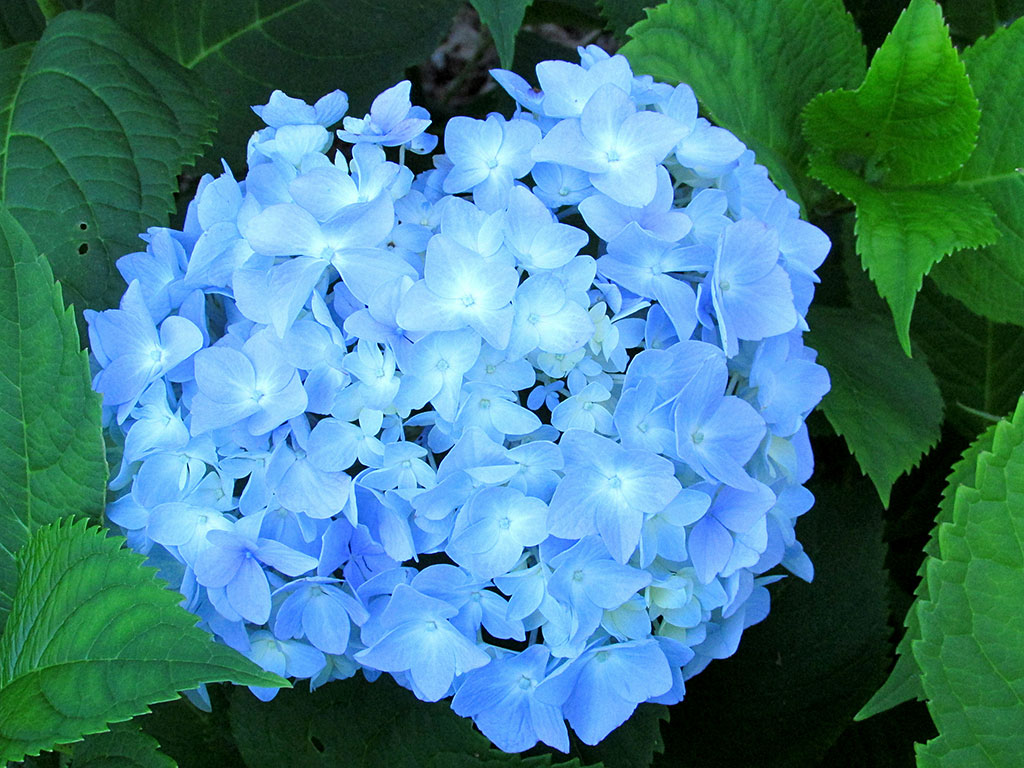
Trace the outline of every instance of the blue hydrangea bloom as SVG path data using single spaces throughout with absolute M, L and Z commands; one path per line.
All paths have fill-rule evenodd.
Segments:
M 805 485 L 814 464 L 804 420 L 829 388 L 829 378 L 801 337 L 829 239 L 808 222 L 736 137 L 699 117 L 693 91 L 634 76 L 626 59 L 591 46 L 580 50 L 580 63 L 541 62 L 536 87 L 512 72 L 493 74 L 520 106 L 514 115 L 450 119 L 431 170 L 416 175 L 405 165 L 406 153 L 434 150 L 427 111 L 412 104 L 407 80 L 378 95 L 365 118 L 346 117 L 347 97 L 338 90 L 311 104 L 275 91 L 255 112 L 267 124 L 247 144 L 248 172 L 203 177 L 181 231 L 150 229 L 143 249 L 117 262 L 128 286 L 118 308 L 85 315 L 111 445 L 120 449 L 112 470 L 109 519 L 181 592 L 205 629 L 267 669 L 318 686 L 362 671 L 371 680 L 385 672 L 426 702 L 447 698 L 503 751 L 518 752 L 541 742 L 567 752 L 570 729 L 587 744 L 601 741 L 643 702 L 676 703 L 685 697 L 685 680 L 736 650 L 744 629 L 768 615 L 771 584 L 787 572 L 810 581 L 813 569 L 794 527 L 814 503 Z M 343 118 L 342 151 L 332 151 L 329 129 Z M 263 700 L 276 690 L 253 688 Z

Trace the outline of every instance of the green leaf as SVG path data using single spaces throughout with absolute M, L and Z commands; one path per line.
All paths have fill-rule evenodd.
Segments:
M 424 703 L 385 676 L 370 684 L 362 675 L 322 686 L 312 693 L 304 690 L 281 691 L 270 703 L 263 703 L 244 690 L 233 691 L 230 712 L 232 733 L 249 768 L 277 768 L 283 764 L 293 768 L 326 768 L 341 765 L 351 768 L 447 768 L 451 766 L 533 766 L 562 765 L 560 756 L 553 762 L 502 753 L 475 729 L 471 721 L 454 714 L 447 702 Z M 565 767 L 581 765 L 574 760 Z
M 228 704 L 227 691 L 230 687 L 225 684 L 207 685 L 207 690 L 211 703 L 211 712 L 200 711 L 187 697 L 154 705 L 151 713 L 138 720 L 144 732 L 154 738 L 160 745 L 162 751 L 173 758 L 182 768 L 188 768 L 210 765 L 219 768 L 242 768 L 244 763 L 232 736 L 228 719 Z
M 815 506 L 797 521 L 796 532 L 815 566 L 814 583 L 808 584 L 791 577 L 769 587 L 772 608 L 764 622 L 745 630 L 736 655 L 714 663 L 687 682 L 687 698 L 673 708 L 671 728 L 665 728 L 667 758 L 654 760 L 656 768 L 811 768 L 848 725 L 851 716 L 880 681 L 890 654 L 882 509 L 865 479 L 842 485 L 827 484 L 816 477 L 809 486 L 816 498 Z
M 603 17 L 607 23 L 609 28 L 618 39 L 623 40 L 627 39 L 627 30 L 635 23 L 645 18 L 645 9 L 657 5 L 657 0 L 597 0 L 597 4 Z
M 974 42 L 977 38 L 992 34 L 1003 25 L 1007 25 L 1017 18 L 1024 14 L 1024 0 L 943 0 L 942 4 L 944 13 L 954 38 L 967 43 Z
M 6 47 L 21 42 L 33 41 L 39 38 L 45 25 L 45 21 L 36 0 L 7 0 L 0 5 L 0 47 Z
M 799 121 L 801 109 L 815 95 L 827 89 L 855 86 L 863 78 L 865 55 L 857 30 L 840 0 L 786 0 L 752 3 L 742 0 L 671 0 L 648 11 L 648 18 L 630 29 L 632 40 L 621 49 L 636 70 L 668 81 L 689 83 L 713 120 L 732 131 L 754 151 L 758 161 L 768 167 L 774 181 L 803 206 L 807 187 L 804 178 L 806 149 Z
M 925 353 L 930 367 L 937 379 L 947 405 L 946 419 L 966 437 L 974 436 L 990 422 L 990 417 L 1011 411 L 1024 387 L 1024 328 L 1014 325 L 994 323 L 969 311 L 963 304 L 939 291 L 929 279 L 919 295 L 911 331 L 914 345 Z
M 871 479 L 886 507 L 892 485 L 899 476 L 911 469 L 939 438 L 943 412 L 943 401 L 934 377 L 924 362 L 903 355 L 887 323 L 877 317 L 853 311 L 819 306 L 812 308 L 808 322 L 811 328 L 808 345 L 818 350 L 818 360 L 831 374 L 832 388 L 822 401 L 821 408 L 838 435 L 842 435 L 861 468 Z
M 920 669 L 928 706 L 940 736 L 917 748 L 918 766 L 1006 766 L 1016 764 L 1024 750 L 1024 679 L 1019 671 L 1024 667 L 1024 613 L 1020 609 L 1020 596 L 1024 591 L 1024 397 L 1011 420 L 1002 420 L 995 426 L 989 450 L 976 450 L 973 477 L 952 489 L 952 519 L 941 523 L 925 568 L 927 591 L 915 604 L 921 635 L 911 646 Z
M 181 168 L 192 161 L 209 138 L 211 115 L 194 76 L 131 37 L 105 16 L 69 10 L 51 21 L 38 44 L 16 46 L 0 53 L 0 198 L 28 231 L 39 250 L 47 256 L 69 302 L 83 308 L 115 305 L 125 286 L 114 267 L 114 259 L 143 247 L 137 236 L 151 226 L 166 225 Z
M 280 686 L 287 682 L 260 669 L 232 649 L 214 642 L 208 633 L 195 627 L 196 618 L 178 606 L 181 595 L 165 588 L 153 569 L 143 566 L 144 557 L 122 548 L 123 539 L 86 526 L 86 522 L 66 519 L 38 530 L 18 554 L 19 585 L 8 625 L 0 641 L 0 761 L 17 759 L 106 730 L 108 724 L 148 712 L 148 705 L 176 698 L 178 691 L 194 688 L 205 682 L 230 681 L 243 685 Z
M 920 640 L 921 634 L 917 601 L 928 600 L 928 584 L 925 577 L 928 558 L 939 556 L 937 533 L 942 525 L 953 521 L 953 509 L 956 492 L 959 487 L 972 481 L 979 455 L 992 448 L 996 427 L 994 423 L 973 443 L 967 448 L 959 461 L 955 463 L 947 480 L 931 537 L 924 547 L 926 558 L 918 572 L 920 580 L 915 591 L 916 600 L 909 610 L 903 622 L 906 630 L 897 647 L 897 662 L 885 683 L 854 717 L 858 720 L 863 720 L 912 699 L 925 700 L 925 692 L 921 682 L 920 669 L 912 653 L 913 642 Z
M 75 745 L 70 768 L 175 768 L 176 764 L 170 757 L 158 751 L 160 745 L 155 739 L 142 731 L 138 722 L 134 721 L 115 725 L 109 732 L 90 735 L 82 742 Z
M 970 187 L 934 184 L 959 170 L 972 154 L 979 131 L 980 111 L 964 66 L 950 40 L 939 6 L 931 0 L 913 0 L 873 59 L 863 83 L 856 91 L 845 90 L 820 94 L 804 109 L 804 131 L 813 149 L 809 173 L 854 202 L 857 208 L 857 252 L 891 309 L 901 345 L 909 356 L 911 349 L 909 330 L 915 299 L 924 278 L 940 260 L 957 250 L 993 244 L 1000 234 L 993 221 L 995 214 L 992 203 Z
M 982 108 L 977 148 L 961 172 L 956 184 L 979 193 L 996 212 L 999 240 L 982 250 L 960 254 L 937 265 L 931 275 L 941 289 L 964 303 L 973 311 L 994 321 L 1024 325 L 1024 214 L 1024 177 L 1020 170 L 1024 165 L 1024 127 L 1018 118 L 1019 106 L 1024 98 L 1024 23 L 1022 19 L 966 50 L 963 56 L 971 82 Z
M 99 396 L 92 391 L 87 356 L 81 350 L 72 312 L 64 308 L 60 286 L 55 285 L 50 269 L 18 222 L 0 205 L 0 628 L 7 620 L 17 583 L 14 554 L 37 528 L 73 513 L 98 516 L 103 511 L 107 472 L 102 434 Z
M 534 0 L 470 0 L 478 15 L 489 31 L 496 45 L 502 67 L 507 69 L 511 68 L 514 55 L 516 36 L 522 24 L 526 10 Z
M 980 111 L 962 62 L 951 42 L 940 8 L 933 0 L 912 0 L 875 56 L 861 86 L 854 91 L 842 90 L 817 95 L 804 111 L 804 132 L 816 150 L 864 163 L 870 180 L 882 178 L 892 185 L 916 185 L 944 178 L 958 170 L 973 152 L 978 132 Z
M 266 102 L 274 88 L 310 102 L 339 87 L 350 95 L 352 114 L 364 114 L 374 95 L 402 79 L 406 68 L 428 58 L 451 24 L 459 0 L 349 0 L 341 7 L 331 0 L 117 0 L 117 18 L 124 26 L 202 77 L 215 95 L 219 116 L 215 157 L 225 156 L 238 170 L 244 163 L 246 141 L 253 131 L 264 126 L 249 108 Z
M 910 327 L 915 300 L 924 278 L 936 262 L 957 249 L 973 247 L 993 242 L 999 235 L 992 221 L 993 213 L 986 200 L 972 190 L 948 185 L 897 187 L 872 184 L 838 165 L 828 155 L 816 154 L 811 159 L 810 173 L 856 204 L 856 248 L 864 266 L 892 311 L 899 341 L 907 355 L 911 354 Z
M 608 768 L 649 768 L 656 755 L 664 753 L 664 744 L 661 733 L 661 723 L 669 721 L 669 709 L 663 705 L 646 703 L 640 705 L 627 722 L 612 732 L 596 746 L 579 745 L 579 751 L 586 764 L 599 763 Z

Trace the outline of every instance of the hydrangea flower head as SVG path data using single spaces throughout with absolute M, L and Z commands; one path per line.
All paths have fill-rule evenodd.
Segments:
M 246 176 L 203 177 L 181 232 L 156 228 L 143 237 L 147 246 L 117 264 L 128 283 L 120 308 L 86 314 L 110 438 L 123 446 L 109 516 L 136 549 L 158 559 L 206 630 L 268 669 L 319 685 L 363 670 L 371 679 L 385 672 L 426 702 L 447 698 L 501 749 L 520 752 L 540 742 L 567 752 L 570 728 L 587 744 L 599 742 L 645 701 L 672 704 L 684 698 L 684 680 L 735 651 L 743 630 L 768 615 L 770 585 L 784 569 L 807 580 L 814 574 L 793 527 L 814 501 L 804 487 L 813 467 L 804 419 L 829 388 L 828 376 L 802 341 L 805 316 L 829 242 L 772 183 L 735 136 L 700 119 L 692 90 L 635 77 L 624 57 L 581 48 L 581 63 L 543 62 L 537 68 L 538 88 L 508 71 L 493 74 L 519 105 L 515 114 L 449 120 L 433 169 L 416 176 L 404 165 L 405 151 L 433 150 L 427 111 L 411 104 L 407 80 L 379 95 L 364 118 L 345 117 L 347 98 L 338 90 L 311 105 L 278 92 L 254 111 L 267 123 L 249 142 Z M 340 150 L 332 150 L 329 129 L 344 117 Z

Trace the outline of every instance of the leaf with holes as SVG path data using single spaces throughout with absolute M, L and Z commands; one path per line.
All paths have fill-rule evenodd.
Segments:
M 800 126 L 800 112 L 811 98 L 825 90 L 855 86 L 863 78 L 865 54 L 857 29 L 840 0 L 786 0 L 752 3 L 742 0 L 670 0 L 649 10 L 647 18 L 629 29 L 633 39 L 621 49 L 637 70 L 662 80 L 689 83 L 713 120 L 736 134 L 769 170 L 775 182 L 803 205 L 808 186 L 805 171 L 806 148 Z
M 66 300 L 81 308 L 114 306 L 124 287 L 113 260 L 142 247 L 137 234 L 155 225 L 166 225 L 181 168 L 193 160 L 210 137 L 211 117 L 197 78 L 127 34 L 105 15 L 66 11 L 50 21 L 38 43 L 20 45 L 0 51 L 0 198 L 28 231 L 40 252 L 46 255 L 63 286 Z
M 0 413 L 0 628 L 7 619 L 17 582 L 14 554 L 37 528 L 73 513 L 98 516 L 103 510 L 107 472 L 101 428 L 99 396 L 91 390 L 88 361 L 81 349 L 71 310 L 65 310 L 59 286 L 55 286 L 50 269 L 18 222 L 0 206 Z
M 920 459 L 938 440 L 943 417 L 943 401 L 935 378 L 924 362 L 903 355 L 886 321 L 851 310 L 817 306 L 812 308 L 808 321 L 811 328 L 807 344 L 818 351 L 818 361 L 830 371 L 832 388 L 822 401 L 821 408 L 838 435 L 842 435 L 861 468 L 872 480 L 884 504 L 888 505 L 891 488 L 897 478 L 914 467 Z
M 403 78 L 406 68 L 428 59 L 449 27 L 460 4 L 457 0 L 348 0 L 342 6 L 329 0 L 116 0 L 116 18 L 124 26 L 199 75 L 213 91 L 219 114 L 215 157 L 224 156 L 239 169 L 246 160 L 241 149 L 253 131 L 263 126 L 250 110 L 250 106 L 266 103 L 272 89 L 282 89 L 291 96 L 313 100 L 337 88 L 348 92 L 355 113 L 363 114 L 376 94 Z
M 195 627 L 196 618 L 177 605 L 182 598 L 155 578 L 155 570 L 142 565 L 144 557 L 122 548 L 123 538 L 107 536 L 102 530 L 66 519 L 38 530 L 18 554 L 19 585 L 9 623 L 0 641 L 0 760 L 15 760 L 107 730 L 107 724 L 148 712 L 148 705 L 177 698 L 178 691 L 192 689 L 205 682 L 230 681 L 240 685 L 277 686 L 288 685 L 283 679 L 264 671 L 227 646 L 215 643 L 209 633 Z

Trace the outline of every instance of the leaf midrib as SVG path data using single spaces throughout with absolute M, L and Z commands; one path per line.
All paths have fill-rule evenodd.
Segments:
M 187 61 L 181 61 L 182 66 L 191 69 L 220 50 L 233 41 L 251 32 L 261 29 L 264 24 L 289 13 L 311 2 L 311 0 L 296 0 L 296 1 L 278 10 L 263 17 L 258 16 L 250 23 L 229 34 L 210 47 L 206 47 L 202 38 L 202 30 L 200 26 L 200 52 Z
M 10 107 L 6 124 L 4 128 L 3 147 L 0 151 L 0 159 L 3 165 L 0 175 L 0 201 L 6 201 L 6 181 L 9 164 L 9 147 L 14 114 L 17 102 L 24 84 L 27 79 L 27 74 L 36 49 L 33 44 L 32 52 L 25 60 L 25 64 L 20 74 L 17 87 L 9 102 Z

